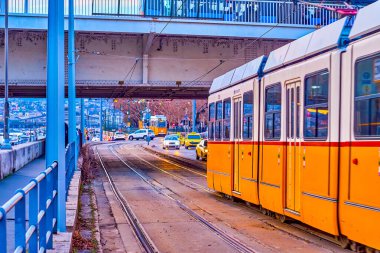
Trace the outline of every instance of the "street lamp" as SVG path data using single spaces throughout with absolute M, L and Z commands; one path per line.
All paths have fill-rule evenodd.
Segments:
M 8 95 L 9 91 L 8 82 L 8 50 L 9 46 L 8 41 L 8 0 L 5 0 L 5 16 L 4 14 L 5 27 L 4 34 L 5 32 L 4 45 L 4 67 L 5 65 L 4 72 L 5 80 L 4 101 L 4 114 L 3 118 L 4 122 L 4 129 L 3 127 L 4 135 L 4 142 L 1 148 L 4 149 L 12 149 L 12 147 L 10 143 L 9 134 L 9 106 Z

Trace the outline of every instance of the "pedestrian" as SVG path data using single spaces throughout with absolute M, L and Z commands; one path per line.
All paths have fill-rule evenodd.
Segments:
M 148 130 L 148 134 L 146 138 L 146 139 L 148 146 L 151 140 L 151 137 L 149 132 Z

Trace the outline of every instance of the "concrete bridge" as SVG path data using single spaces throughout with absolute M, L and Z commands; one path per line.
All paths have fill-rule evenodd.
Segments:
M 210 0 L 174 1 L 152 0 L 140 1 L 110 0 L 75 0 L 75 28 L 76 34 L 77 76 L 76 80 L 78 97 L 124 97 L 205 98 L 213 78 L 254 58 L 270 52 L 291 40 L 298 38 L 314 30 L 318 27 L 337 20 L 337 14 L 300 3 L 294 5 L 292 1 L 234 0 L 235 1 Z M 9 72 L 10 96 L 19 97 L 45 97 L 46 91 L 47 0 L 9 0 L 10 6 L 9 26 L 10 30 Z M 0 28 L 4 24 L 2 15 L 0 17 Z M 339 6 L 334 3 L 329 6 Z M 67 31 L 67 16 L 65 27 Z

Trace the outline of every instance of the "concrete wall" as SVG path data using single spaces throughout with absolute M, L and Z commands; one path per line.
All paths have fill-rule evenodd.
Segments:
M 27 143 L 15 146 L 14 146 L 12 150 L 0 150 L 0 180 L 13 173 L 17 171 L 30 162 L 44 154 L 45 150 L 45 141 L 37 141 L 39 142 Z
M 199 80 L 203 82 L 211 82 L 214 78 L 255 58 L 267 53 L 289 42 L 282 40 L 227 38 L 158 36 L 154 38 L 152 45 L 145 53 L 147 66 L 146 73 L 148 84 L 164 84 L 179 81 L 186 83 L 193 81 L 218 65 L 221 60 L 226 62 Z M 92 86 L 105 85 L 111 81 L 123 81 L 138 84 L 143 82 L 143 58 L 145 46 L 143 36 L 130 34 L 93 34 L 77 32 L 76 37 L 76 46 L 78 58 L 76 69 L 78 83 Z M 9 43 L 9 75 L 10 83 L 14 85 L 33 84 L 45 85 L 46 79 L 46 32 L 11 31 Z M 3 58 L 4 53 L 1 41 L 4 35 L 0 34 L 0 59 Z M 3 80 L 4 71 L 0 71 L 0 79 Z M 3 62 L 0 60 L 0 70 L 3 70 Z

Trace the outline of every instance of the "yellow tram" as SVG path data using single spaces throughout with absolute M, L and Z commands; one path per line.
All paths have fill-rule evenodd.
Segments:
M 149 130 L 150 129 L 154 132 L 155 136 L 165 136 L 167 133 L 167 118 L 163 115 L 154 115 L 156 116 L 151 116 L 149 122 L 150 122 L 149 126 Z
M 260 206 L 264 212 L 270 212 L 283 221 L 289 218 L 300 221 L 339 238 L 344 247 L 351 245 L 365 245 L 369 252 L 380 249 L 380 46 L 380 20 L 377 16 L 380 9 L 380 0 L 360 10 L 352 26 L 348 25 L 346 17 L 271 52 L 268 57 L 262 56 L 215 79 L 210 90 L 209 102 L 209 130 L 207 176 L 208 187 L 223 193 Z

